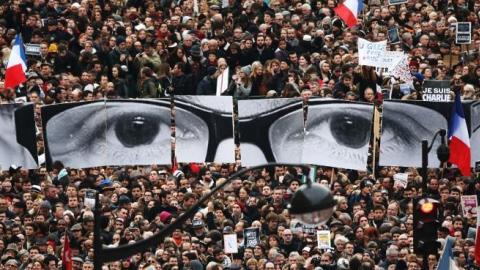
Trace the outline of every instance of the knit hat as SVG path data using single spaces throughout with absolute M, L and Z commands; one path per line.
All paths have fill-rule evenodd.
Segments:
M 159 216 L 162 223 L 166 223 L 168 220 L 168 219 L 172 217 L 172 214 L 166 211 L 162 211 Z
M 250 76 L 252 70 L 251 65 L 246 65 L 248 66 L 245 66 L 241 68 L 241 72 L 245 73 L 246 76 Z

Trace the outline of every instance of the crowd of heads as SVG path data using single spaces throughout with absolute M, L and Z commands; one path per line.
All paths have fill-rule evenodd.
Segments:
M 0 33 L 1 61 L 0 102 L 13 102 L 21 98 L 40 105 L 119 98 L 153 98 L 177 95 L 216 95 L 217 76 L 227 75 L 229 84 L 222 94 L 237 97 L 319 97 L 381 103 L 376 87 L 390 89 L 392 99 L 420 100 L 424 80 L 450 80 L 452 88 L 466 100 L 480 98 L 480 29 L 479 24 L 480 2 L 467 0 L 431 1 L 410 0 L 398 5 L 389 5 L 389 1 L 367 0 L 359 16 L 357 26 L 349 29 L 334 13 L 335 1 L 264 0 L 104 1 L 35 0 L 31 1 L 12 0 L 0 2 Z M 480 181 L 474 177 L 462 177 L 455 169 L 431 170 L 424 180 L 415 168 L 379 167 L 366 171 L 318 168 L 316 181 L 330 188 L 338 203 L 333 216 L 326 225 L 313 227 L 297 223 L 286 209 L 295 191 L 302 185 L 300 168 L 280 167 L 250 173 L 235 179 L 198 209 L 198 213 L 153 248 L 120 261 L 105 263 L 103 269 L 280 270 L 329 269 L 420 269 L 424 263 L 432 270 L 438 265 L 439 253 L 424 258 L 413 253 L 413 199 L 426 194 L 440 201 L 440 228 L 437 235 L 441 243 L 449 235 L 456 238 L 453 252 L 456 264 L 461 270 L 474 267 L 474 240 L 468 229 L 476 227 L 476 217 L 462 214 L 459 198 L 463 195 L 480 195 Z M 34 170 L 13 168 L 0 173 L 0 265 L 7 269 L 60 269 L 65 239 L 68 235 L 73 258 L 73 269 L 93 269 L 93 245 L 94 213 L 84 201 L 88 188 L 101 192 L 102 241 L 105 246 L 115 247 L 150 237 L 173 222 L 213 188 L 239 169 L 235 164 L 182 164 L 174 174 L 170 168 L 156 165 L 94 168 L 86 169 L 64 168 L 61 162 L 56 162 L 50 171 L 44 167 Z M 388 49 L 408 53 L 410 71 L 414 79 L 408 91 L 400 86 L 402 82 L 380 70 L 358 65 L 357 38 L 373 41 L 388 40 Z M 19 33 L 27 46 L 27 81 L 14 89 L 4 89 L 4 75 L 14 39 Z M 455 26 L 456 22 L 472 22 L 471 45 L 460 45 L 455 43 Z M 261 241 L 254 247 L 243 246 L 244 228 L 259 228 Z M 239 241 L 239 253 L 225 254 L 222 235 L 234 233 Z M 317 247 L 316 229 L 331 230 L 331 249 Z M 408 186 L 402 187 L 395 184 L 393 177 L 398 172 L 408 172 Z M 398 28 L 399 40 L 388 36 L 388 29 Z M 428 181 L 427 189 L 422 188 L 422 181 Z

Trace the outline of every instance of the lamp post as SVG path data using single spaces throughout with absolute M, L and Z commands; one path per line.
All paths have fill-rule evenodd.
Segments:
M 425 193 L 427 189 L 427 171 L 429 161 L 428 160 L 428 154 L 431 150 L 435 141 L 437 136 L 440 135 L 441 137 L 441 145 L 437 149 L 437 156 L 440 162 L 441 162 L 440 167 L 442 167 L 444 163 L 448 161 L 449 157 L 449 149 L 446 143 L 446 129 L 439 129 L 435 134 L 432 140 L 430 146 L 427 140 L 422 140 L 422 166 L 421 173 L 423 181 L 422 180 L 423 186 L 422 184 L 423 193 Z
M 196 204 L 191 207 L 182 215 L 172 223 L 165 227 L 161 231 L 146 239 L 143 239 L 134 243 L 113 248 L 105 248 L 102 246 L 101 231 L 101 212 L 99 208 L 98 192 L 96 203 L 94 209 L 95 218 L 94 235 L 94 270 L 102 270 L 102 264 L 106 262 L 118 261 L 134 254 L 145 251 L 163 241 L 164 238 L 169 235 L 176 229 L 180 228 L 188 219 L 192 218 L 201 206 L 205 202 L 214 194 L 228 184 L 233 180 L 249 171 L 275 166 L 291 166 L 305 168 L 305 173 L 310 167 L 304 164 L 288 164 L 270 163 L 264 165 L 256 166 L 240 170 L 232 175 L 224 182 L 218 185 L 208 194 L 199 199 Z M 331 217 L 335 203 L 332 195 L 328 189 L 316 183 L 311 183 L 310 178 L 306 184 L 298 189 L 293 196 L 290 210 L 293 215 L 297 215 L 303 221 L 307 223 L 315 222 L 320 223 L 324 223 Z

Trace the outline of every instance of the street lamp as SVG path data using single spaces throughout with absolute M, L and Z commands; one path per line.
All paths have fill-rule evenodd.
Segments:
M 318 224 L 323 225 L 329 220 L 333 213 L 336 203 L 330 190 L 324 186 L 317 183 L 312 183 L 310 178 L 307 179 L 307 184 L 300 187 L 293 195 L 289 211 L 292 215 L 294 217 L 307 224 Z
M 103 263 L 121 260 L 139 252 L 143 252 L 163 241 L 166 236 L 171 234 L 174 230 L 179 228 L 189 219 L 193 217 L 198 210 L 211 196 L 224 187 L 234 179 L 250 171 L 276 166 L 287 166 L 302 167 L 305 173 L 310 167 L 304 164 L 288 164 L 271 163 L 263 165 L 256 166 L 240 170 L 232 175 L 224 182 L 218 185 L 208 194 L 199 199 L 198 202 L 172 223 L 165 227 L 161 231 L 146 239 L 143 239 L 134 243 L 112 248 L 105 248 L 102 246 L 101 233 L 101 212 L 99 208 L 98 191 L 96 197 L 96 202 L 94 210 L 95 215 L 94 238 L 94 270 L 101 270 Z M 328 189 L 316 183 L 312 183 L 310 178 L 306 184 L 298 189 L 293 196 L 290 211 L 293 215 L 297 215 L 299 219 L 308 223 L 324 223 L 331 217 L 335 203 L 333 197 Z
M 439 129 L 435 134 L 432 140 L 430 146 L 427 140 L 422 140 L 422 169 L 421 173 L 423 180 L 423 193 L 425 193 L 427 189 L 427 178 L 428 158 L 428 154 L 431 150 L 435 141 L 437 136 L 440 135 L 441 137 L 441 145 L 437 149 L 437 157 L 440 162 L 440 167 L 442 167 L 444 163 L 448 161 L 449 157 L 449 149 L 446 143 L 446 129 Z

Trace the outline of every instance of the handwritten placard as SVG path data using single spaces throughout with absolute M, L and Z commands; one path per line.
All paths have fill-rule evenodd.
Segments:
M 379 67 L 384 67 L 379 65 L 386 51 L 387 41 L 373 42 L 360 38 L 358 40 L 358 44 L 359 64 L 361 65 Z

